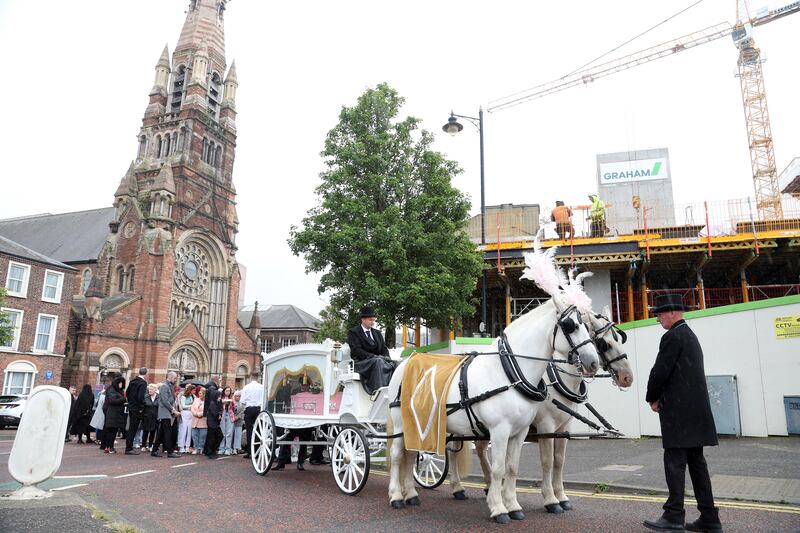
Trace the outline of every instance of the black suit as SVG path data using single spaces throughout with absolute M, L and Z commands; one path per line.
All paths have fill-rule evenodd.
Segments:
M 370 337 L 366 335 L 362 326 L 358 325 L 348 331 L 347 342 L 350 348 L 355 370 L 360 374 L 362 385 L 367 393 L 372 394 L 375 390 L 388 385 L 397 363 L 390 359 L 389 352 L 382 335 L 375 329 L 370 330 Z
M 703 453 L 703 446 L 713 446 L 719 444 L 710 405 L 703 361 L 703 354 L 698 339 L 683 319 L 679 320 L 662 336 L 657 357 L 649 377 L 646 398 L 647 403 L 660 402 L 659 418 L 661 426 L 666 480 L 669 490 L 669 496 L 664 506 L 664 517 L 671 522 L 683 523 L 685 518 L 684 502 L 685 474 L 687 463 L 699 510 L 705 523 L 719 524 L 718 510 L 714 505 L 712 489 L 707 466 Z

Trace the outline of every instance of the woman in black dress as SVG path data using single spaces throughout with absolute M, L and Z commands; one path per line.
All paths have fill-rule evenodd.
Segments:
M 71 429 L 71 433 L 77 436 L 77 444 L 83 444 L 82 437 L 85 435 L 87 443 L 91 443 L 90 430 L 91 432 L 90 422 L 92 418 L 93 411 L 94 397 L 91 386 L 85 383 L 81 392 L 75 402 L 74 409 L 74 418 Z

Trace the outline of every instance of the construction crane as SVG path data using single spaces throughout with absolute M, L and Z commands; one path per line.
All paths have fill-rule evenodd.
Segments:
M 730 35 L 739 51 L 738 70 L 746 121 L 757 207 L 760 217 L 765 220 L 782 218 L 782 212 L 772 138 L 762 72 L 760 50 L 756 48 L 751 29 L 800 11 L 800 0 L 779 8 L 760 12 L 750 18 L 745 0 L 738 0 L 735 25 L 723 22 L 646 49 L 582 70 L 577 71 L 560 78 L 490 102 L 487 111 L 493 112 L 508 108 L 576 86 L 585 85 L 599 78 L 659 59 Z

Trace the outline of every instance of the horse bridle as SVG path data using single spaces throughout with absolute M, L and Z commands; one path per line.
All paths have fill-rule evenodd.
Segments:
M 555 324 L 553 334 L 553 350 L 555 350 L 555 341 L 559 328 L 569 344 L 570 348 L 567 354 L 567 359 L 568 363 L 573 365 L 581 371 L 582 364 L 578 350 L 585 345 L 595 343 L 591 336 L 581 343 L 575 344 L 570 335 L 576 331 L 583 323 L 580 313 L 574 305 L 569 305 L 560 315 Z M 577 314 L 577 322 L 568 316 L 574 312 Z
M 610 365 L 617 361 L 628 358 L 627 354 L 623 353 L 610 361 L 605 353 L 611 349 L 607 342 L 603 337 L 610 330 L 614 340 L 620 342 L 620 337 L 623 345 L 627 340 L 627 334 L 621 330 L 611 321 L 601 314 L 594 314 L 595 318 L 605 320 L 606 324 L 598 329 L 593 331 L 592 337 L 600 357 L 603 370 L 612 374 L 615 382 L 618 380 L 618 372 Z

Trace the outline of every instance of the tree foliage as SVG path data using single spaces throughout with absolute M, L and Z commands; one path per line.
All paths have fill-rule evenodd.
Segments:
M 6 344 L 12 341 L 14 333 L 8 313 L 4 313 L 0 310 L 0 344 Z M 6 292 L 6 288 L 0 288 L 0 308 L 2 308 L 5 302 Z
M 313 338 L 315 342 L 321 342 L 329 338 L 335 341 L 345 342 L 348 331 L 346 317 L 339 311 L 330 304 L 320 312 L 321 323 L 319 331 L 314 334 Z
M 431 150 L 434 135 L 419 128 L 419 120 L 413 117 L 395 120 L 404 101 L 392 87 L 382 84 L 360 96 L 355 106 L 342 108 L 337 125 L 328 133 L 322 155 L 326 169 L 320 175 L 322 182 L 317 188 L 318 205 L 309 211 L 300 228 L 292 225 L 289 244 L 295 255 L 304 255 L 307 271 L 322 272 L 318 292 L 330 292 L 332 307 L 345 311 L 350 323 L 355 323 L 358 311 L 363 305 L 374 304 L 380 322 L 386 326 L 390 344 L 396 324 L 420 318 L 432 327 L 453 328 L 463 316 L 474 312 L 472 297 L 482 266 L 480 255 L 465 233 L 470 201 L 451 185 L 451 179 L 462 171 L 456 163 Z

